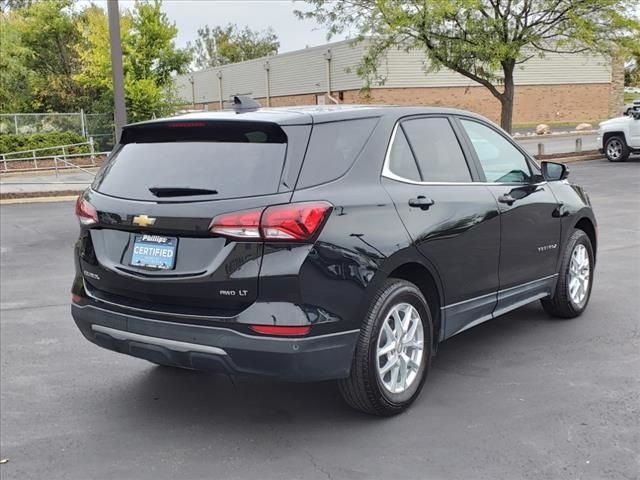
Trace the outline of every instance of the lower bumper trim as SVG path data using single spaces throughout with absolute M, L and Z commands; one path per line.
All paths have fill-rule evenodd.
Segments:
M 226 351 L 218 347 L 197 344 L 143 335 L 111 328 L 95 324 L 91 325 L 92 331 L 105 334 L 117 340 L 132 341 L 159 346 L 180 352 L 190 352 L 203 353 L 217 355 L 227 355 Z
M 360 330 L 351 330 L 300 338 L 251 335 L 230 328 L 188 324 L 146 318 L 90 305 L 72 304 L 72 315 L 78 328 L 88 340 L 104 348 L 160 364 L 196 370 L 233 374 L 263 375 L 278 380 L 299 382 L 331 380 L 348 377 Z

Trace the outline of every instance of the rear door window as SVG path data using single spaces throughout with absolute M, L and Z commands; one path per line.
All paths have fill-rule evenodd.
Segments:
M 421 181 L 420 173 L 408 142 L 402 128 L 397 128 L 389 154 L 389 168 L 392 173 L 404 179 L 415 181 Z
M 287 137 L 278 125 L 240 122 L 228 122 L 219 125 L 190 122 L 177 127 L 171 124 L 147 126 L 136 131 L 135 127 L 123 133 L 123 144 L 116 149 L 105 166 L 96 177 L 93 187 L 98 192 L 117 197 L 138 200 L 160 200 L 151 190 L 164 189 L 198 189 L 214 191 L 205 195 L 209 199 L 224 199 L 271 194 L 278 191 L 287 149 Z
M 367 118 L 317 124 L 313 126 L 308 148 L 304 161 L 297 188 L 304 188 L 329 182 L 342 176 L 348 171 L 365 145 L 378 121 L 378 118 Z
M 401 125 L 417 161 L 420 174 L 423 182 L 471 182 L 471 175 L 461 147 L 453 130 L 447 118 L 437 117 L 433 118 L 421 118 L 404 121 Z

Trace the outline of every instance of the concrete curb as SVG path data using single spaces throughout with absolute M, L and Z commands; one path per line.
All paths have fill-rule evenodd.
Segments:
M 517 135 L 519 136 L 510 135 L 513 139 L 518 141 L 525 140 L 525 141 L 529 140 L 533 141 L 553 138 L 562 137 L 593 136 L 598 134 L 598 130 L 592 130 L 590 131 L 572 131 L 560 133 L 555 133 L 539 135 Z
M 19 204 L 44 203 L 75 201 L 77 199 L 77 195 L 60 195 L 58 196 L 50 196 L 28 197 L 16 198 L 0 199 L 0 205 Z

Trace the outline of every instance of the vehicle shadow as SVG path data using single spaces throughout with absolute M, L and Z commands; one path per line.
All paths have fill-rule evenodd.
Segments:
M 343 403 L 335 382 L 303 383 L 285 383 L 257 377 L 234 377 L 150 365 L 132 379 L 120 397 L 121 403 L 110 403 L 110 409 L 130 411 L 133 407 L 137 412 L 135 421 L 145 423 L 162 419 L 163 424 L 175 428 L 185 428 L 193 424 L 215 427 L 216 431 L 254 426 L 301 424 L 320 427 L 328 421 L 346 422 L 354 426 L 371 424 L 371 417 L 352 410 Z M 538 304 L 534 304 L 465 332 L 441 344 L 421 397 L 411 410 L 429 409 L 429 394 L 451 385 L 450 374 L 468 376 L 484 376 L 486 368 L 478 366 L 513 348 L 514 338 L 526 336 L 537 327 L 551 328 L 558 323 L 546 316 Z

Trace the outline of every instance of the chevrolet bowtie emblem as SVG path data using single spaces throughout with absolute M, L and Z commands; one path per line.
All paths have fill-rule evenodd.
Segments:
M 145 227 L 150 226 L 155 224 L 156 218 L 150 217 L 146 215 L 140 215 L 138 216 L 134 216 L 133 220 L 133 224 L 143 227 Z

